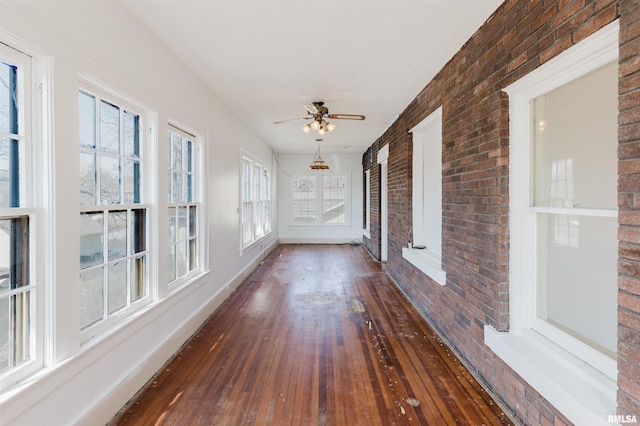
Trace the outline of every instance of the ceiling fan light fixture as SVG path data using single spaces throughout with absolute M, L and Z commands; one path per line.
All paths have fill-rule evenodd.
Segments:
M 305 127 L 304 125 L 302 129 L 307 135 L 310 132 L 311 128 L 310 124 L 306 123 L 308 124 L 305 124 Z
M 329 122 L 326 123 L 326 128 L 328 132 L 332 132 L 335 128 L 337 126 L 333 123 Z
M 321 126 L 321 122 L 316 119 L 311 124 L 311 128 L 315 130 L 318 130 Z

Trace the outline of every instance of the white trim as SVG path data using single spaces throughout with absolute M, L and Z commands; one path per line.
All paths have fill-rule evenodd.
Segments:
M 377 162 L 378 164 L 382 164 L 383 162 L 388 160 L 389 156 L 389 144 L 385 145 L 379 149 L 377 157 Z
M 414 134 L 413 141 L 412 180 L 413 184 L 412 199 L 412 235 L 408 240 L 408 247 L 403 248 L 402 253 L 403 258 L 415 266 L 442 286 L 446 285 L 446 272 L 442 269 L 441 256 L 442 237 L 442 124 L 443 108 L 441 106 L 409 131 Z M 436 155 L 435 150 L 440 160 L 427 164 L 425 154 Z M 430 174 L 429 166 L 437 169 L 439 176 Z M 418 244 L 426 244 L 426 249 L 411 249 Z M 437 208 L 438 212 L 428 211 L 428 207 Z M 432 134 L 435 129 L 439 132 L 437 138 Z M 430 131 L 429 137 L 425 134 Z M 439 215 L 439 220 L 434 222 Z
M 531 192 L 521 188 L 530 188 L 530 124 L 529 104 L 530 100 L 584 75 L 589 72 L 617 59 L 619 23 L 615 21 L 573 47 L 564 52 L 505 89 L 510 99 L 510 219 L 510 331 L 506 333 L 499 333 L 489 326 L 485 326 L 485 342 L 492 350 L 571 421 L 577 424 L 607 424 L 608 416 L 616 413 L 616 362 L 602 355 L 596 360 L 589 356 L 591 365 L 582 358 L 587 351 L 581 349 L 579 359 L 573 347 L 565 349 L 533 330 L 534 325 L 536 292 L 535 286 L 524 284 L 536 276 L 535 262 L 523 260 L 537 257 L 536 211 L 550 210 L 546 208 L 531 208 Z M 592 214 L 597 213 L 607 216 L 614 214 L 605 210 L 576 209 L 578 214 Z
M 484 342 L 520 376 L 556 407 L 564 415 L 577 425 L 609 425 L 608 416 L 616 414 L 616 381 L 593 369 L 570 353 L 554 345 L 550 346 L 548 340 L 532 330 L 526 329 L 519 333 L 500 333 L 487 324 L 484 329 L 485 335 Z
M 410 249 L 406 247 L 402 247 L 402 257 L 438 283 L 439 285 L 444 286 L 446 285 L 446 272 L 442 269 L 440 260 L 435 253 L 426 250 Z
M 363 229 L 363 236 L 369 239 L 371 238 L 370 230 L 371 212 L 371 191 L 370 176 L 372 170 L 368 169 L 364 171 L 365 187 L 365 217 L 366 225 Z

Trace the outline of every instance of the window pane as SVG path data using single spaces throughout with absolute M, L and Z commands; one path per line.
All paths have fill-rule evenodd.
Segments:
M 81 205 L 95 205 L 97 201 L 96 198 L 96 157 L 94 152 L 80 152 L 80 201 Z
M 123 115 L 123 120 L 124 154 L 128 156 L 134 156 L 138 157 L 140 153 L 139 150 L 139 136 L 138 130 L 139 122 L 139 118 L 137 115 L 133 115 L 125 111 Z
M 197 244 L 195 239 L 190 239 L 189 242 L 189 255 L 188 253 L 189 261 L 189 271 L 195 270 L 197 267 Z
M 11 140 L 6 138 L 0 138 L 0 207 L 6 208 L 11 206 L 11 185 L 12 187 L 10 168 L 10 148 Z
M 187 269 L 187 241 L 176 244 L 177 268 L 176 272 L 178 277 L 180 277 L 186 274 L 188 270 Z
M 80 324 L 83 329 L 103 318 L 104 305 L 103 294 L 103 267 L 98 267 L 81 273 L 80 280 Z
M 169 249 L 168 258 L 168 282 L 172 281 L 176 279 L 176 270 L 175 266 L 176 260 L 176 249 L 175 245 L 170 245 Z
M 80 145 L 93 148 L 96 148 L 96 115 L 95 98 L 92 96 L 82 92 L 79 92 L 79 137 Z
M 4 370 L 13 366 L 19 365 L 30 358 L 30 327 L 29 320 L 31 293 L 28 291 L 6 298 L 0 299 L 0 371 Z
M 10 367 L 12 358 L 11 353 L 12 351 L 10 347 L 11 343 L 11 338 L 10 338 L 12 326 L 11 327 L 12 321 L 10 320 L 11 312 L 11 297 L 4 298 L 0 298 L 0 371 L 1 371 Z
M 108 257 L 109 261 L 115 260 L 127 256 L 127 211 L 112 211 L 107 214 L 109 219 L 108 226 Z
M 0 220 L 0 294 L 10 290 L 29 285 L 29 266 L 28 262 L 29 256 L 29 222 L 28 217 L 22 217 L 20 218 L 8 219 Z
M 168 169 L 167 183 L 168 195 L 167 193 L 169 203 L 175 203 L 176 201 L 174 197 L 173 180 L 172 178 L 173 174 L 171 170 L 172 169 Z
M 178 171 L 174 171 L 172 174 L 172 198 L 171 198 L 174 203 L 178 203 L 183 201 L 182 196 L 182 174 Z
M 81 269 L 100 264 L 104 261 L 103 253 L 104 241 L 103 213 L 84 213 L 80 215 L 81 238 L 80 236 L 80 265 Z
M 100 119 L 100 149 L 120 153 L 120 109 L 116 106 L 103 101 L 101 102 Z
M 169 239 L 170 243 L 175 243 L 177 240 L 177 229 L 176 222 L 177 208 L 169 208 L 168 211 L 168 221 Z
M 195 237 L 197 233 L 197 222 L 196 207 L 194 206 L 190 206 L 189 209 L 189 236 L 191 237 Z
M 538 214 L 539 244 L 538 277 L 538 296 L 537 313 L 539 317 L 610 356 L 615 357 L 617 337 L 617 218 L 597 217 L 570 215 Z
M 617 205 L 617 125 L 617 64 L 613 63 L 533 100 L 535 131 L 535 206 L 541 206 L 616 209 Z
M 20 160 L 20 142 L 14 139 L 0 138 L 0 207 L 19 207 L 19 199 L 20 193 L 19 182 Z
M 177 237 L 178 241 L 186 241 L 188 233 L 187 232 L 187 209 L 184 205 L 178 208 L 178 220 Z
M 124 162 L 124 174 L 123 178 L 124 188 L 124 204 L 140 203 L 140 160 L 125 159 Z
M 185 185 L 186 183 L 186 197 L 185 201 L 188 202 L 193 202 L 193 176 L 192 174 L 188 174 L 186 175 L 185 176 L 186 180 Z
M 193 172 L 193 142 L 189 140 L 186 140 L 186 149 L 187 157 L 185 167 L 186 165 L 186 171 L 189 172 Z
M 138 253 L 142 252 L 146 250 L 146 209 L 136 209 L 132 210 L 133 222 L 133 253 Z
M 120 164 L 119 157 L 114 156 L 102 155 L 101 160 L 101 173 L 100 177 L 101 181 L 100 186 L 100 201 L 102 205 L 111 205 L 120 203 Z
M 182 170 L 182 160 L 183 154 L 182 137 L 176 133 L 172 133 L 172 145 L 171 168 L 178 170 Z
M 11 290 L 11 282 L 10 278 L 11 274 L 11 245 L 10 236 L 11 232 L 10 225 L 10 220 L 0 220 L 0 295 Z
M 147 256 L 139 256 L 141 257 L 134 258 L 131 264 L 132 265 L 131 276 L 131 301 L 132 303 L 146 296 L 146 285 L 145 281 L 146 273 L 146 263 Z
M 18 106 L 16 102 L 17 70 L 15 66 L 4 63 L 0 63 L 0 131 L 7 133 L 18 134 Z
M 123 260 L 109 266 L 108 271 L 109 278 L 108 287 L 108 304 L 109 314 L 111 314 L 126 306 L 127 302 L 127 261 Z

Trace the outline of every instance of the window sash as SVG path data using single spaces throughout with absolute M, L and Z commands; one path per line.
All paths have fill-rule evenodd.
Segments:
M 109 327 L 117 317 L 127 314 L 141 304 L 149 300 L 148 272 L 150 256 L 147 240 L 150 206 L 142 205 L 143 197 L 143 115 L 136 107 L 122 101 L 114 101 L 95 90 L 81 88 L 78 94 L 81 180 L 81 194 L 80 217 L 81 221 L 80 286 L 80 319 L 81 335 L 85 339 Z
M 291 197 L 290 195 L 291 211 L 290 221 L 291 225 L 332 227 L 333 226 L 344 226 L 350 224 L 350 201 L 351 193 L 350 188 L 351 182 L 349 173 L 339 172 L 331 173 L 316 173 L 293 176 L 290 181 Z
M 40 220 L 40 210 L 30 207 L 38 204 L 38 191 L 34 190 L 34 180 L 37 175 L 37 164 L 36 147 L 32 145 L 33 120 L 31 115 L 32 95 L 31 62 L 32 58 L 8 46 L 0 44 L 0 121 L 0 223 L 1 268 L 0 285 L 0 390 L 18 381 L 42 366 L 44 342 L 42 315 L 42 278 L 36 267 L 41 251 L 36 249 L 42 233 L 35 234 Z
M 271 232 L 271 172 L 269 168 L 248 156 L 242 156 L 241 194 L 241 208 L 240 212 L 241 230 L 241 247 L 245 248 L 252 244 Z
M 199 237 L 198 216 L 199 208 L 196 202 L 196 170 L 197 158 L 196 137 L 170 125 L 167 134 L 167 152 L 169 176 L 168 183 L 168 226 L 169 234 L 168 257 L 168 283 L 173 284 L 190 275 L 200 267 L 198 259 L 199 253 L 198 245 Z

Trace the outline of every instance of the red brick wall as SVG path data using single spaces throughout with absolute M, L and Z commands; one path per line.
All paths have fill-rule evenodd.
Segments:
M 503 332 L 509 327 L 509 131 L 508 99 L 502 89 L 617 18 L 621 16 L 620 115 L 620 272 L 620 372 L 619 413 L 640 415 L 640 254 L 640 111 L 640 2 L 636 0 L 507 0 L 403 111 L 397 120 L 373 145 L 372 198 L 371 240 L 365 240 L 366 247 L 378 257 L 380 247 L 379 216 L 379 172 L 375 156 L 378 146 L 389 144 L 389 243 L 387 270 L 404 292 L 448 341 L 453 348 L 503 401 L 519 421 L 528 424 L 561 424 L 569 422 L 484 345 L 484 326 L 488 324 Z M 443 106 L 443 268 L 447 273 L 447 286 L 439 286 L 403 259 L 401 249 L 407 243 L 407 233 L 412 226 L 411 207 L 411 183 L 412 141 L 408 131 L 439 107 Z
M 618 384 L 618 414 L 637 416 L 640 411 L 640 55 L 640 3 L 636 1 L 621 1 L 619 5 L 620 21 L 619 94 L 619 180 L 618 184 L 619 196 L 619 254 L 618 269 L 619 273 L 618 318 L 619 322 L 618 337 L 618 367 L 619 371 Z

